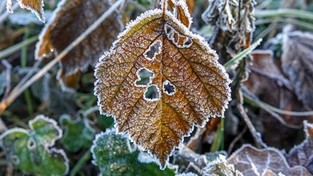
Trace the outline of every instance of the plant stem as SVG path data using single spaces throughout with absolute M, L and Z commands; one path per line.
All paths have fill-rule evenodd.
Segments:
M 260 39 L 258 40 L 249 47 L 244 50 L 235 56 L 230 60 L 224 64 L 224 67 L 228 69 L 229 68 L 234 65 L 235 65 L 249 54 L 262 42 L 262 39 Z
M 290 9 L 280 9 L 276 10 L 256 10 L 254 14 L 256 18 L 268 18 L 285 17 L 293 17 L 311 20 L 313 20 L 313 13 L 311 12 L 306 11 L 302 10 Z
M 305 29 L 313 31 L 313 24 L 311 23 L 299 20 L 290 18 L 276 18 L 272 19 L 261 19 L 256 21 L 256 25 L 260 25 L 268 23 L 289 23 L 300 27 Z
M 0 116 L 6 108 L 26 89 L 39 79 L 46 73 L 56 64 L 74 48 L 78 45 L 91 33 L 110 15 L 125 1 L 123 0 L 118 0 L 90 26 L 78 37 L 61 52 L 56 58 L 51 61 L 44 67 L 27 81 L 27 82 L 16 89 L 16 91 L 12 91 L 9 96 L 5 99 L 1 101 L 0 106 Z
M 253 96 L 253 98 L 251 93 L 248 93 L 248 91 L 246 87 L 242 87 L 241 89 L 243 92 L 244 97 L 252 101 L 260 107 L 264 109 L 269 110 L 276 113 L 285 115 L 294 116 L 304 117 L 305 116 L 313 116 L 313 111 L 306 111 L 302 112 L 294 111 L 288 111 L 280 109 L 259 100 L 259 98 L 255 96 Z
M 70 174 L 70 176 L 75 176 L 85 164 L 90 158 L 91 156 L 91 154 L 89 150 L 87 150 L 77 163 L 72 170 Z
M 30 38 L 28 38 L 28 39 L 21 42 L 4 50 L 0 51 L 0 59 L 1 59 L 10 55 L 14 53 L 22 48 L 31 44 L 37 41 L 38 40 L 38 36 L 34 36 Z
M 24 93 L 24 97 L 26 102 L 28 113 L 31 116 L 33 113 L 33 107 L 32 103 L 31 96 L 29 89 L 27 89 Z M 27 55 L 28 45 L 26 45 L 22 47 L 21 54 L 20 64 L 22 68 L 25 68 L 27 66 L 27 62 L 28 58 Z M 28 38 L 30 33 L 28 28 L 27 28 L 24 35 L 24 42 Z

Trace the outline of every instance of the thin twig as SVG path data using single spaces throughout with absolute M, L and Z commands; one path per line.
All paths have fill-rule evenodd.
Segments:
M 258 132 L 256 130 L 249 118 L 246 112 L 243 107 L 242 103 L 242 99 L 243 99 L 241 90 L 238 90 L 238 94 L 239 94 L 237 106 L 238 109 L 248 128 L 254 139 L 258 146 L 259 145 L 261 147 L 265 148 L 267 147 L 265 143 L 262 141 L 261 134 Z
M 245 98 L 247 98 L 255 103 L 260 107 L 264 109 L 266 109 L 276 113 L 284 115 L 297 116 L 301 117 L 308 116 L 313 116 L 313 111 L 305 111 L 301 112 L 297 111 L 289 111 L 283 110 L 268 104 L 260 100 L 258 97 L 254 96 L 250 93 L 247 92 L 249 92 L 246 87 L 242 87 L 241 89 L 244 93 L 243 94 Z
M 242 138 L 243 134 L 246 132 L 247 128 L 247 126 L 244 127 L 244 128 L 236 137 L 230 144 L 228 148 L 228 149 L 227 153 L 230 154 L 232 150 L 234 147 L 234 146 L 237 142 L 238 141 Z
M 61 52 L 56 58 L 51 61 L 44 67 L 32 77 L 24 84 L 15 91 L 12 91 L 9 96 L 5 99 L 1 101 L 0 106 L 0 116 L 6 108 L 25 90 L 35 82 L 43 76 L 56 64 L 74 48 L 78 45 L 92 32 L 110 15 L 125 1 L 123 0 L 119 0 L 115 3 L 104 13 L 90 26 L 78 37 Z

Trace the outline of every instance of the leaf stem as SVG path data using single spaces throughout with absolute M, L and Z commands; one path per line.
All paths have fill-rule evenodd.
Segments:
M 235 65 L 249 54 L 262 42 L 262 39 L 260 39 L 258 40 L 249 47 L 242 51 L 238 54 L 235 56 L 230 60 L 224 64 L 224 67 L 227 69 L 234 65 Z
M 29 116 L 30 115 L 34 114 L 33 113 L 33 107 L 32 103 L 31 96 L 29 89 L 28 89 L 24 92 L 24 96 L 26 103 Z M 28 58 L 27 55 L 28 45 L 26 45 L 22 47 L 21 54 L 20 64 L 22 68 L 25 68 L 27 66 L 27 62 Z M 30 32 L 28 28 L 27 28 L 24 35 L 24 42 L 29 36 Z
M 90 26 L 78 37 L 70 44 L 55 58 L 46 65 L 38 72 L 33 76 L 24 84 L 17 88 L 16 91 L 12 91 L 9 96 L 1 101 L 0 106 L 0 116 L 6 108 L 26 89 L 39 79 L 46 73 L 56 64 L 74 48 L 78 45 L 91 33 L 110 15 L 125 1 L 123 0 L 119 0 L 116 2 L 105 12 Z

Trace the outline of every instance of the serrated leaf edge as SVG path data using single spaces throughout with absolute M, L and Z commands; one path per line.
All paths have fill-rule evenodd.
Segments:
M 44 23 L 45 23 L 44 8 L 43 10 L 44 5 L 44 1 L 43 0 L 39 0 L 41 1 L 41 8 L 39 12 L 38 12 L 26 4 L 25 4 L 20 0 L 18 0 L 19 5 L 21 8 L 29 10 L 37 16 L 39 20 L 43 22 Z
M 162 9 L 156 9 L 150 10 L 145 12 L 140 15 L 134 20 L 130 21 L 126 26 L 126 29 L 118 35 L 117 39 L 113 42 L 112 46 L 109 51 L 105 52 L 102 57 L 100 57 L 98 62 L 95 68 L 97 70 L 101 62 L 108 56 L 114 53 L 114 50 L 118 42 L 120 42 L 123 36 L 129 32 L 133 27 L 146 18 L 163 13 Z M 166 10 L 166 15 L 172 20 L 176 23 L 179 24 L 185 36 L 191 36 L 193 40 L 197 40 L 201 45 L 199 45 L 204 52 L 212 54 L 214 56 L 212 59 L 218 60 L 218 56 L 215 50 L 211 49 L 207 43 L 205 42 L 204 38 L 198 35 L 193 33 L 184 25 L 170 12 Z M 192 128 L 180 139 L 180 143 L 184 143 L 184 138 L 189 137 L 195 127 L 203 127 L 209 121 L 210 117 L 224 117 L 223 115 L 225 111 L 228 107 L 228 103 L 231 99 L 231 90 L 229 86 L 227 88 L 228 95 L 227 98 L 223 104 L 225 105 L 222 108 L 221 114 L 211 114 L 204 120 L 202 124 L 198 125 L 193 124 Z M 181 149 L 180 145 L 174 147 L 169 154 L 165 163 L 164 167 L 162 167 L 160 162 L 158 158 L 149 151 L 145 149 L 139 145 L 131 138 L 127 132 L 121 132 L 116 129 L 117 134 L 126 135 L 130 141 L 136 145 L 141 151 L 146 151 L 157 160 L 159 165 L 160 165 L 160 169 L 164 170 L 168 164 L 169 158 L 172 155 L 176 148 L 179 150 Z M 101 107 L 101 103 L 99 97 L 97 103 L 99 107 L 100 114 L 113 117 L 114 121 L 114 128 L 117 129 L 116 116 L 103 111 Z M 229 84 L 233 81 L 230 80 L 225 68 L 221 64 L 217 64 L 216 67 L 221 70 L 223 75 L 225 75 L 227 80 L 226 84 L 230 85 Z M 94 84 L 94 94 L 97 98 L 98 94 L 96 90 L 99 80 L 97 79 Z M 96 71 L 94 73 L 94 77 L 97 78 Z

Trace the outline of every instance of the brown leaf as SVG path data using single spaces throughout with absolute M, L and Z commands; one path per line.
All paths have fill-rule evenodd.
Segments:
M 102 57 L 96 67 L 95 75 L 97 80 L 95 84 L 95 91 L 102 114 L 109 114 L 115 116 L 117 131 L 128 133 L 133 140 L 144 149 L 157 156 L 163 168 L 169 156 L 173 150 L 181 142 L 183 137 L 190 133 L 194 125 L 203 126 L 210 116 L 221 116 L 225 109 L 230 98 L 229 79 L 224 69 L 217 61 L 217 56 L 200 37 L 192 33 L 170 13 L 163 14 L 161 10 L 157 9 L 144 13 L 129 25 L 114 44 L 110 51 Z M 175 35 L 186 38 L 182 45 L 172 37 Z
M 169 0 L 168 3 L 169 3 L 169 7 L 173 10 L 176 17 L 180 21 L 189 29 L 192 22 L 192 18 L 191 18 L 187 4 L 185 1 L 180 1 L 176 2 L 175 0 Z M 192 0 L 188 0 L 190 1 L 189 4 L 192 5 Z
M 283 40 L 283 44 L 282 67 L 285 74 L 289 76 L 291 82 L 294 87 L 296 94 L 301 101 L 310 107 L 313 108 L 313 60 L 313 34 L 296 31 L 297 32 L 291 32 L 284 35 Z
M 257 149 L 250 145 L 244 145 L 230 156 L 228 159 L 228 164 L 233 164 L 237 170 L 238 170 L 244 175 L 254 176 L 278 174 L 281 173 L 285 175 L 310 176 L 311 176 L 310 172 L 305 168 L 301 166 L 290 167 L 281 152 L 274 148 Z
M 313 175 L 313 124 L 308 122 L 304 121 L 304 127 L 306 135 L 306 140 L 303 141 L 300 145 L 296 146 L 292 149 L 290 151 L 286 157 L 288 162 L 290 166 L 295 166 L 300 165 L 306 167 Z
M 196 0 L 188 0 L 185 2 L 186 1 L 182 2 L 182 3 L 186 4 L 188 9 L 189 13 L 192 13 L 194 11 L 196 3 Z M 175 7 L 176 2 L 180 0 L 168 0 L 168 4 L 171 10 L 173 10 Z
M 24 9 L 30 10 L 31 12 L 35 13 L 37 17 L 38 17 L 40 21 L 44 22 L 45 20 L 44 16 L 43 15 L 43 8 L 44 4 L 43 0 L 18 0 L 19 6 Z M 12 0 L 7 0 L 7 10 L 10 12 L 12 12 Z
M 250 91 L 262 101 L 273 106 L 283 110 L 290 111 L 307 111 L 303 106 L 303 105 L 297 98 L 290 82 L 282 73 L 278 67 L 275 63 L 273 58 L 273 54 L 271 50 L 256 50 L 252 52 L 253 62 L 249 67 L 250 71 L 249 78 L 244 84 Z M 283 148 L 287 149 L 293 147 L 294 143 L 299 140 L 297 139 L 297 135 L 293 135 L 299 130 L 291 129 L 283 124 L 265 110 L 261 109 L 257 111 L 250 112 L 255 114 L 261 122 L 263 130 L 264 131 L 262 135 L 266 143 L 272 146 L 279 148 Z M 304 119 L 307 119 L 307 117 L 298 117 L 287 115 L 281 115 L 281 120 L 287 124 L 300 127 Z
M 110 3 L 106 0 L 64 0 L 58 4 L 58 8 L 54 13 L 53 17 L 49 22 L 40 35 L 40 40 L 37 45 L 36 54 L 37 58 L 47 55 L 52 51 L 56 54 L 60 53 L 95 21 L 110 7 Z M 61 61 L 62 73 L 66 76 L 70 75 L 78 70 L 84 71 L 88 65 L 94 65 L 99 57 L 103 54 L 104 51 L 108 49 L 121 29 L 121 24 L 118 13 L 114 12 L 110 17 L 105 20 L 102 24 L 87 37 L 75 48 L 66 55 Z

